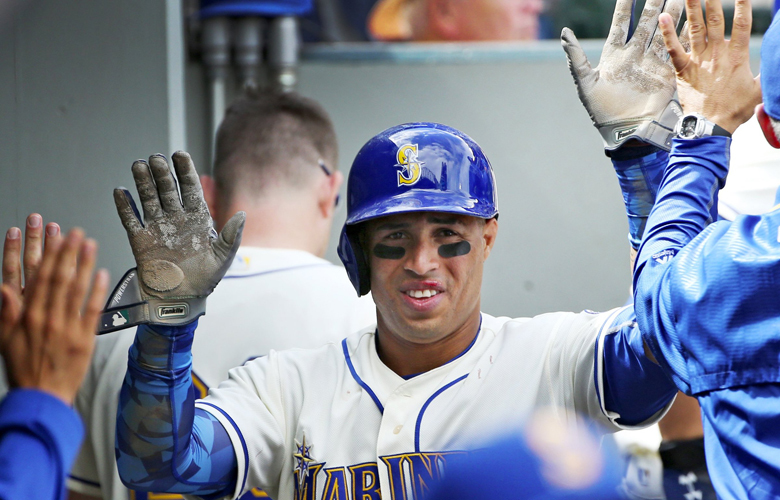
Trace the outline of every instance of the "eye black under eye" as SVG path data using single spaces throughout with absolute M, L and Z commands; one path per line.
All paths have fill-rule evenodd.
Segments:
M 392 246 L 386 245 L 379 243 L 374 246 L 373 251 L 374 256 L 384 259 L 397 260 L 403 258 L 405 254 L 405 248 L 398 246 Z
M 471 250 L 471 246 L 469 242 L 464 240 L 465 241 L 461 241 L 449 244 L 445 244 L 440 246 L 438 252 L 441 257 L 446 258 L 451 258 L 460 256 L 468 254 Z

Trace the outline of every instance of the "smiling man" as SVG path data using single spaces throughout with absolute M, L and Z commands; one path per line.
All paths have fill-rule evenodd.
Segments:
M 390 368 L 401 376 L 425 372 L 445 363 L 459 354 L 464 343 L 469 344 L 480 324 L 479 300 L 482 277 L 482 263 L 487 257 L 497 234 L 497 222 L 495 218 L 487 221 L 471 216 L 422 212 L 391 215 L 366 223 L 365 236 L 374 259 L 371 275 L 379 316 L 377 328 L 387 333 L 378 346 L 380 357 L 388 359 Z M 441 331 L 451 332 L 447 337 L 440 338 Z M 407 252 L 416 254 L 407 258 Z M 411 350 L 410 343 L 417 345 Z
M 144 297 L 150 305 L 148 323 L 138 329 L 122 391 L 117 426 L 117 456 L 121 479 L 134 488 L 194 494 L 211 498 L 236 496 L 258 487 L 277 499 L 423 499 L 431 482 L 445 474 L 448 457 L 472 448 L 475 439 L 522 424 L 536 409 L 546 408 L 566 426 L 580 413 L 612 429 L 649 423 L 661 418 L 676 390 L 657 365 L 646 358 L 631 306 L 601 313 L 554 313 L 531 318 L 496 318 L 480 312 L 481 273 L 499 232 L 496 187 L 492 169 L 480 147 L 464 133 L 437 123 L 413 123 L 390 128 L 370 140 L 356 156 L 348 180 L 348 215 L 338 249 L 351 281 L 361 296 L 371 291 L 377 307 L 377 325 L 318 349 L 274 352 L 231 371 L 230 378 L 201 401 L 194 401 L 190 378 L 190 348 L 202 301 L 220 276 L 223 258 L 227 260 L 240 239 L 241 214 L 228 223 L 219 237 L 199 245 L 199 258 L 187 257 L 199 235 L 210 233 L 193 167 L 186 153 L 172 156 L 181 187 L 181 205 L 173 175 L 158 162 L 134 164 L 135 177 L 147 186 L 153 176 L 158 193 L 140 193 L 146 209 L 164 216 L 141 222 L 126 191 L 117 190 L 115 200 L 136 256 Z M 564 477 L 586 478 L 561 488 L 585 488 L 600 478 L 603 465 L 597 458 L 587 464 L 562 460 Z M 170 304 L 186 305 L 189 317 L 167 319 L 157 314 Z M 262 303 L 257 306 L 258 321 L 262 321 Z

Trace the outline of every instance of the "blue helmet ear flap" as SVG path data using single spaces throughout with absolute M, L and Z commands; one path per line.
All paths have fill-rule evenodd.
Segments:
M 370 292 L 370 271 L 366 257 L 360 244 L 359 225 L 355 226 L 349 226 L 345 225 L 342 229 L 338 249 L 338 254 L 341 260 L 344 265 L 349 278 L 360 297 Z

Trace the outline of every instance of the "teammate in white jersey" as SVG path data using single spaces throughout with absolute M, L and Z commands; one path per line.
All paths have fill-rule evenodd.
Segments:
M 195 362 L 192 377 L 198 397 L 205 397 L 207 390 L 227 378 L 228 370 L 252 358 L 266 355 L 272 348 L 315 347 L 343 337 L 343 331 L 355 331 L 375 321 L 375 308 L 369 297 L 357 298 L 341 267 L 324 260 L 335 202 L 342 178 L 338 171 L 336 135 L 325 111 L 315 102 L 293 94 L 265 94 L 240 97 L 229 109 L 218 134 L 214 178 L 203 178 L 210 209 L 218 228 L 225 224 L 228 215 L 239 209 L 248 212 L 243 242 L 218 289 L 210 297 L 208 315 L 200 319 L 201 334 L 193 346 Z M 87 440 L 70 476 L 69 485 L 73 498 L 85 496 L 117 500 L 128 500 L 129 493 L 116 472 L 114 437 L 119 392 L 127 365 L 127 352 L 135 336 L 134 328 L 99 337 L 92 367 L 75 403 L 87 426 Z M 146 493 L 135 491 L 132 499 L 156 498 Z M 256 491 L 247 494 L 253 498 L 260 494 Z

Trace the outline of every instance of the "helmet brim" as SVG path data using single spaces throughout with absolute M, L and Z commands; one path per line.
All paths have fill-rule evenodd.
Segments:
M 459 214 L 472 216 L 484 219 L 491 219 L 499 214 L 494 204 L 487 204 L 477 199 L 451 193 L 419 189 L 413 189 L 374 204 L 362 207 L 360 211 L 356 211 L 346 220 L 345 225 L 351 225 L 377 218 L 402 213 L 425 212 L 435 212 Z

